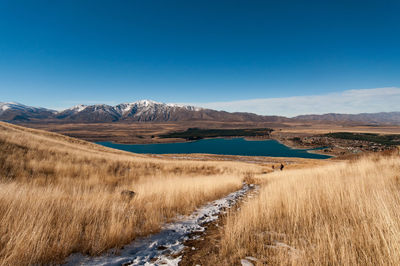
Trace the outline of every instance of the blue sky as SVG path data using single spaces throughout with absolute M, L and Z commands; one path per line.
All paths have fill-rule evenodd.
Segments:
M 142 99 L 151 99 L 163 102 L 196 103 L 204 105 L 223 102 L 234 103 L 245 100 L 330 95 L 340 95 L 350 90 L 400 87 L 400 1 L 190 1 L 72 1 L 4 1 L 0 2 L 0 101 L 15 101 L 30 105 L 54 108 L 63 108 L 78 104 L 106 103 L 114 104 Z M 263 109 L 257 113 L 273 113 L 279 111 Z M 226 104 L 212 107 L 226 109 Z M 339 112 L 341 107 L 335 106 L 332 111 Z M 361 107 L 353 112 L 366 111 Z M 380 110 L 378 105 L 373 111 Z

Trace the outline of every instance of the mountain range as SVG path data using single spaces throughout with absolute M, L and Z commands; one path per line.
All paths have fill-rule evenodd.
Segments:
M 79 105 L 60 111 L 23 105 L 18 103 L 4 103 L 0 102 L 0 120 L 11 122 L 49 122 L 82 123 L 127 122 L 164 122 L 195 121 L 247 122 L 294 122 L 299 121 L 341 123 L 395 124 L 400 124 L 400 112 L 374 113 L 350 114 L 338 114 L 334 113 L 319 115 L 303 115 L 291 118 L 280 116 L 264 116 L 251 113 L 246 113 L 238 112 L 232 113 L 186 105 L 170 104 L 161 103 L 149 100 L 141 100 L 136 102 L 119 104 L 114 106 L 104 104 L 90 105 Z
M 250 113 L 231 113 L 223 111 L 217 111 L 193 106 L 161 103 L 149 100 L 141 100 L 136 102 L 119 104 L 114 106 L 104 104 L 90 105 L 79 105 L 60 111 L 53 110 L 42 108 L 38 108 L 16 103 L 0 103 L 0 120 L 11 122 L 32 122 L 39 121 L 68 122 L 93 123 L 127 121 L 134 122 L 157 122 L 180 121 L 194 121 L 198 120 L 217 121 L 236 121 L 272 122 L 276 121 L 281 122 L 287 120 L 287 118 L 274 116 L 262 116 Z

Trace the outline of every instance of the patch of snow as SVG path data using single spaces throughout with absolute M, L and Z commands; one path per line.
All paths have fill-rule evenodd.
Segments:
M 249 191 L 250 187 L 245 184 L 240 190 L 231 193 L 223 198 L 213 201 L 198 209 L 189 216 L 181 216 L 178 221 L 164 225 L 162 229 L 159 233 L 143 238 L 135 240 L 130 244 L 126 246 L 122 250 L 118 250 L 118 255 L 110 253 L 97 257 L 90 257 L 79 254 L 73 254 L 67 260 L 67 265 L 160 265 L 178 265 L 182 257 L 176 257 L 178 253 L 184 249 L 184 243 L 186 240 L 199 238 L 196 236 L 190 238 L 192 233 L 205 231 L 205 224 L 217 220 L 220 213 L 224 212 L 224 209 L 230 208 Z
M 1 109 L 4 111 L 11 108 L 18 109 L 24 109 L 29 107 L 15 102 L 0 102 Z
M 76 106 L 76 111 L 79 112 L 80 112 L 86 109 L 87 106 L 83 105 L 80 105 Z
M 89 106 L 86 105 L 80 104 L 72 107 L 58 112 L 59 113 L 66 111 L 71 111 L 75 113 L 78 113 L 84 110 Z
M 148 106 L 158 104 L 163 104 L 161 103 L 150 100 L 140 100 L 136 102 L 137 105 L 141 105 Z
M 166 106 L 171 107 L 180 108 L 184 108 L 188 110 L 195 111 L 199 111 L 203 109 L 204 108 L 192 106 L 180 104 L 168 103 L 170 104 L 165 104 Z
M 13 102 L 0 102 L 0 111 L 3 112 L 9 109 L 13 110 L 28 111 L 46 110 L 47 109 L 41 108 L 37 108 L 24 105 L 19 103 Z
M 254 257 L 250 256 L 248 256 L 244 258 L 250 261 L 254 261 L 254 262 L 258 261 L 258 259 Z
M 246 259 L 241 259 L 241 265 L 244 266 L 253 266 L 255 265 L 248 260 Z
M 127 104 L 125 108 L 121 111 L 123 111 L 123 113 L 130 111 L 133 105 L 134 104 Z

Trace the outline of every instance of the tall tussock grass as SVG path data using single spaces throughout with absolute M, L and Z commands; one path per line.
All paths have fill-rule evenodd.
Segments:
M 48 132 L 24 128 L 0 122 L 0 265 L 15 265 L 61 263 L 70 254 L 76 252 L 93 255 L 99 254 L 113 247 L 119 247 L 138 237 L 157 231 L 163 223 L 172 219 L 179 214 L 188 214 L 201 205 L 240 188 L 245 174 L 260 171 L 257 167 L 241 163 L 162 160 L 110 149 L 83 141 Z M 137 195 L 130 200 L 120 196 L 123 190 L 133 190 Z
M 398 154 L 386 155 L 370 155 L 354 161 L 338 163 L 315 168 L 277 172 L 269 175 L 267 184 L 261 188 L 259 196 L 244 205 L 239 212 L 229 214 L 223 233 L 220 251 L 213 259 L 221 264 L 237 264 L 243 257 L 250 256 L 258 258 L 257 264 L 282 265 L 400 265 L 400 158 Z

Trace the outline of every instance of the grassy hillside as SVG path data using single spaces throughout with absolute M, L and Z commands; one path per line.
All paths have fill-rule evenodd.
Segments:
M 248 200 L 237 210 L 229 214 L 222 229 L 218 246 L 206 243 L 212 254 L 207 253 L 207 264 L 212 265 L 237 265 L 246 255 L 258 258 L 257 264 L 289 265 L 400 265 L 400 159 L 399 154 L 373 154 L 349 161 L 331 161 L 311 167 L 297 169 L 288 165 L 284 171 L 268 172 L 266 167 L 236 162 L 157 159 L 110 149 L 83 141 L 44 131 L 29 129 L 0 122 L 0 265 L 14 265 L 60 263 L 71 253 L 78 252 L 94 255 L 130 242 L 137 237 L 158 231 L 161 224 L 181 214 L 191 213 L 195 208 L 241 187 L 244 178 L 252 177 L 262 184 L 258 196 Z M 123 190 L 134 190 L 137 194 L 131 201 L 120 195 Z
M 98 254 L 112 247 L 117 247 L 132 241 L 135 237 L 157 231 L 162 223 L 175 217 L 179 214 L 190 213 L 198 206 L 222 196 L 241 187 L 243 178 L 246 174 L 262 170 L 256 166 L 241 163 L 161 160 L 114 150 L 83 141 L 48 132 L 20 127 L 0 122 L 0 264 L 13 265 L 60 262 L 72 252 L 80 252 L 93 255 Z M 130 201 L 120 195 L 123 190 L 133 190 L 138 194 Z
M 260 192 L 259 196 L 245 204 L 239 211 L 230 215 L 222 234 L 221 249 L 208 261 L 224 265 L 236 264 L 247 255 L 258 258 L 257 264 L 280 265 L 400 265 L 400 157 L 398 153 L 389 156 L 377 155 L 362 158 L 355 161 L 344 162 L 316 168 L 283 171 L 270 174 Z

